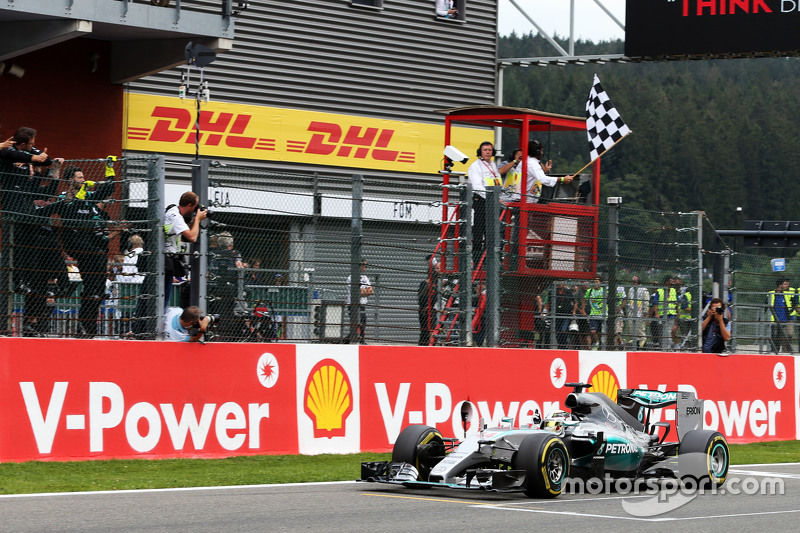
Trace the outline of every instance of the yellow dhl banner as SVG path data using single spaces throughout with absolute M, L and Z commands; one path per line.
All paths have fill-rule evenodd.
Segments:
M 442 168 L 444 140 L 444 125 L 378 119 L 356 116 L 249 105 L 211 102 L 201 104 L 199 155 L 376 169 L 400 172 L 433 173 Z M 124 149 L 149 152 L 195 154 L 195 100 L 132 93 L 125 95 Z M 468 128 L 452 128 L 451 143 L 466 154 L 473 155 L 481 142 L 493 139 L 493 131 Z

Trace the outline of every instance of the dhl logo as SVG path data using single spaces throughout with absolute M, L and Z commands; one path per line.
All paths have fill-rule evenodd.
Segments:
M 353 157 L 359 159 L 371 158 L 378 161 L 384 161 L 410 163 L 415 163 L 415 154 L 411 152 L 403 152 L 387 149 L 396 130 L 390 129 L 381 129 L 374 127 L 350 126 L 345 133 L 340 125 L 331 122 L 311 121 L 307 131 L 313 133 L 309 141 L 287 140 L 287 151 L 294 152 L 321 155 L 334 155 L 338 157 Z
M 258 138 L 244 135 L 246 129 L 252 118 L 251 114 L 239 114 L 220 112 L 201 111 L 199 116 L 200 136 L 201 143 L 206 146 L 220 146 L 224 142 L 224 146 L 232 148 L 238 148 L 264 150 L 275 150 L 276 144 L 275 139 Z M 152 129 L 133 127 L 128 127 L 127 139 L 177 143 L 183 141 L 188 144 L 195 144 L 196 140 L 195 124 L 190 110 L 181 108 L 160 106 L 155 106 L 150 116 L 158 120 Z
M 390 149 L 389 145 L 395 133 L 395 129 L 350 125 L 345 131 L 342 126 L 333 122 L 311 121 L 306 131 L 311 133 L 309 140 L 286 140 L 286 152 L 379 161 L 383 162 L 416 163 L 416 153 Z M 206 146 L 220 146 L 243 149 L 277 151 L 277 142 L 275 138 L 262 138 L 244 135 L 253 118 L 252 114 L 223 112 L 201 111 L 199 116 L 200 144 Z M 146 141 L 195 144 L 197 135 L 192 111 L 180 107 L 155 106 L 149 115 L 157 120 L 154 127 L 148 128 L 128 126 L 127 138 L 132 141 Z

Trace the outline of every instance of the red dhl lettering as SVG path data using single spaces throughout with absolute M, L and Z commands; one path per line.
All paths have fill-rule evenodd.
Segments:
M 287 151 L 319 155 L 333 155 L 337 157 L 351 157 L 359 159 L 370 158 L 379 161 L 402 162 L 411 163 L 415 162 L 415 154 L 411 152 L 403 152 L 387 149 L 396 130 L 380 128 L 351 125 L 345 133 L 339 124 L 327 122 L 313 121 L 309 125 L 307 131 L 314 133 L 308 142 L 288 140 L 287 145 Z
M 350 125 L 345 132 L 339 124 L 312 120 L 307 129 L 312 134 L 309 140 L 287 140 L 285 149 L 289 152 L 400 163 L 416 163 L 416 153 L 389 149 L 389 145 L 395 133 L 394 129 Z M 276 151 L 276 140 L 246 136 L 245 132 L 251 121 L 253 115 L 222 112 L 201 111 L 199 117 L 200 143 L 205 146 L 224 146 L 233 148 Z M 192 110 L 163 106 L 155 106 L 150 116 L 158 119 L 152 129 L 131 126 L 126 133 L 129 140 L 195 144 L 197 136 Z
M 206 146 L 218 146 L 222 145 L 233 148 L 271 150 L 275 150 L 275 140 L 243 135 L 252 118 L 252 115 L 220 112 L 201 111 L 199 116 L 200 136 L 201 143 Z M 162 106 L 155 106 L 150 116 L 158 119 L 152 130 L 134 127 L 128 128 L 128 138 L 135 140 L 142 140 L 175 143 L 183 141 L 188 144 L 195 144 L 197 138 L 192 112 L 187 109 Z

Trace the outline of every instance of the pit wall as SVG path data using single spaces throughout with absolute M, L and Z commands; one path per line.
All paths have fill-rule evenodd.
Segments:
M 798 439 L 798 377 L 794 356 L 639 353 L 589 351 L 336 345 L 240 344 L 212 344 L 7 338 L 0 340 L 0 462 L 51 460 L 57 461 L 120 458 L 228 457 L 238 455 L 348 453 L 363 451 L 390 451 L 397 434 L 408 424 L 433 424 L 446 436 L 464 437 L 460 411 L 464 400 L 473 403 L 476 413 L 466 429 L 472 432 L 480 415 L 491 426 L 508 417 L 526 425 L 537 410 L 544 415 L 561 408 L 569 390 L 563 384 L 574 381 L 593 382 L 594 390 L 612 395 L 620 388 L 646 388 L 662 390 L 691 390 L 705 400 L 705 427 L 720 430 L 733 443 Z M 674 420 L 674 408 L 657 412 L 651 421 Z

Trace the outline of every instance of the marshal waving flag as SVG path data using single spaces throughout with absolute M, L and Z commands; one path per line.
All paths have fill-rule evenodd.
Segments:
M 587 134 L 590 146 L 590 158 L 592 162 L 603 154 L 631 132 L 630 128 L 625 124 L 620 115 L 614 107 L 608 95 L 601 85 L 599 79 L 595 73 L 593 84 L 586 105 L 586 122 Z

